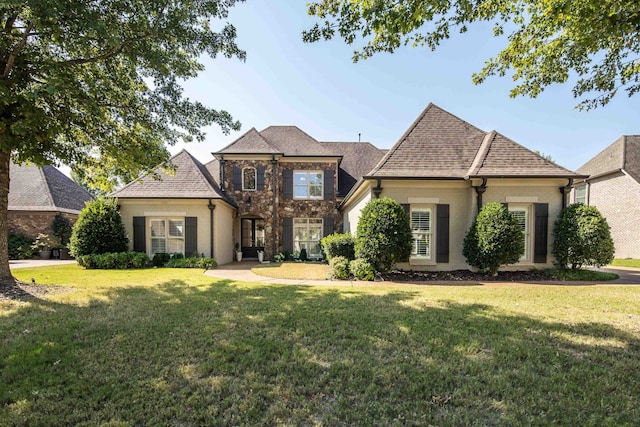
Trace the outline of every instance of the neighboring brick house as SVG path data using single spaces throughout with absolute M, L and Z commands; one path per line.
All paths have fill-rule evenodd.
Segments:
M 41 167 L 25 164 L 19 165 L 11 163 L 10 168 L 10 184 L 8 200 L 8 229 L 10 233 L 22 234 L 35 239 L 39 233 L 53 235 L 52 224 L 56 214 L 61 214 L 74 223 L 86 201 L 93 199 L 90 194 L 53 166 L 47 165 Z
M 494 131 L 485 132 L 434 105 L 430 104 L 372 171 L 366 173 L 358 184 L 354 186 L 338 208 L 344 213 L 344 231 L 356 231 L 362 208 L 373 198 L 389 197 L 401 203 L 409 215 L 414 238 L 411 258 L 398 266 L 405 269 L 438 270 L 469 269 L 462 252 L 463 240 L 480 207 L 487 202 L 502 202 L 519 220 L 525 239 L 525 253 L 518 264 L 508 268 L 547 268 L 554 264 L 550 255 L 551 241 L 551 228 L 560 211 L 566 204 L 571 182 L 580 176 L 555 164 Z
M 588 175 L 588 178 L 576 180 L 572 194 L 572 202 L 580 202 L 597 207 L 601 214 L 606 218 L 611 230 L 611 234 L 614 241 L 616 258 L 640 258 L 640 135 L 630 135 L 621 137 L 578 169 L 579 174 Z
M 295 253 L 305 249 L 310 258 L 321 257 L 320 241 L 322 237 L 342 230 L 342 216 L 338 211 L 338 204 L 364 172 L 371 169 L 385 153 L 367 143 L 319 142 L 295 126 L 271 126 L 260 132 L 253 128 L 228 146 L 213 154 L 216 159 L 207 165 L 208 169 L 218 176 L 222 191 L 234 200 L 238 207 L 234 238 L 246 258 L 255 258 L 260 249 L 269 260 L 273 254 L 284 251 Z

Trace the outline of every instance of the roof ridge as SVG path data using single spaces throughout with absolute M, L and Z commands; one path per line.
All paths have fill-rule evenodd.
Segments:
M 44 184 L 45 182 L 46 194 L 48 199 L 51 205 L 52 206 L 56 207 L 55 201 L 52 194 L 51 193 L 51 188 L 50 183 L 47 176 L 44 171 L 44 166 L 52 166 L 50 165 L 46 165 L 38 166 L 36 165 L 42 177 Z
M 114 194 L 122 191 L 130 187 L 135 183 L 147 177 L 151 172 L 147 172 L 133 180 L 117 190 L 113 191 L 109 194 L 110 197 L 114 197 Z M 189 154 L 187 150 L 183 148 L 181 151 L 170 157 L 166 163 L 169 163 L 175 158 L 179 155 L 186 151 Z M 165 164 L 164 162 L 158 164 L 152 168 L 153 171 Z
M 558 164 L 554 161 L 546 158 L 527 147 L 496 131 L 496 135 L 499 135 L 520 147 L 532 154 L 543 160 L 545 163 L 549 163 L 557 167 L 562 169 L 567 172 L 574 173 L 576 173 Z
M 485 159 L 490 147 L 495 139 L 497 132 L 493 130 L 487 133 L 486 133 L 473 161 L 467 173 L 467 177 L 475 175 L 479 171 L 481 164 Z

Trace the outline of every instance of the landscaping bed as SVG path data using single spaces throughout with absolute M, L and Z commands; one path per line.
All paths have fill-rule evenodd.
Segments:
M 513 282 L 546 281 L 561 280 L 554 277 L 546 270 L 518 271 L 509 271 L 499 272 L 496 276 L 492 276 L 467 270 L 444 271 L 434 272 L 394 270 L 392 272 L 381 274 L 385 281 L 402 282 L 442 281 L 473 281 L 480 282 L 484 281 Z

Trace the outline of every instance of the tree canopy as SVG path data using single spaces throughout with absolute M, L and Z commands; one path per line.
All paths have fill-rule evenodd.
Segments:
M 10 278 L 7 257 L 7 202 L 10 158 L 17 162 L 29 161 L 38 164 L 65 162 L 81 177 L 107 189 L 114 178 L 128 181 L 169 160 L 167 146 L 180 141 L 203 140 L 202 127 L 216 122 L 225 134 L 241 126 L 224 110 L 217 110 L 186 98 L 180 85 L 181 81 L 195 76 L 205 68 L 200 61 L 201 55 L 245 58 L 245 53 L 235 44 L 236 29 L 227 21 L 229 8 L 241 0 L 67 0 L 58 2 L 46 0 L 5 0 L 0 6 L 0 175 L 0 281 Z
M 573 89 L 573 96 L 581 100 L 577 108 L 589 109 L 605 105 L 619 92 L 626 92 L 630 97 L 640 90 L 640 2 L 635 0 L 433 0 L 321 0 L 309 4 L 308 13 L 317 17 L 322 21 L 303 33 L 303 38 L 307 43 L 332 38 L 338 34 L 348 45 L 362 41 L 363 46 L 354 51 L 353 61 L 368 58 L 379 52 L 393 52 L 403 45 L 426 46 L 434 50 L 454 32 L 466 33 L 474 23 L 483 22 L 493 23 L 493 36 L 507 36 L 506 47 L 486 62 L 484 68 L 472 76 L 474 83 L 479 84 L 491 76 L 506 76 L 509 72 L 516 83 L 509 94 L 513 97 L 523 95 L 536 98 L 548 85 L 566 82 L 569 78 L 578 77 Z

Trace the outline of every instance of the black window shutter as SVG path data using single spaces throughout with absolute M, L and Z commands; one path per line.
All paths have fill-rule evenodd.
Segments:
M 334 233 L 334 219 L 331 217 L 325 217 L 323 220 L 323 237 L 326 236 L 330 235 Z
M 137 216 L 133 218 L 133 251 L 138 252 L 146 253 L 146 233 L 145 229 L 146 225 L 146 218 L 143 216 Z
M 448 263 L 449 261 L 449 204 L 438 204 L 436 207 L 436 263 Z
M 234 167 L 233 170 L 233 177 L 234 189 L 237 190 L 242 190 L 242 171 L 239 167 Z
M 535 225 L 534 248 L 534 263 L 546 263 L 547 261 L 548 226 L 548 203 L 535 203 Z
M 185 217 L 185 256 L 198 256 L 197 239 L 197 217 Z
M 327 169 L 323 171 L 324 177 L 323 176 L 324 182 L 324 200 L 333 200 L 334 196 L 334 171 L 331 169 Z
M 504 208 L 508 210 L 508 205 L 509 207 L 508 203 L 501 203 Z
M 283 191 L 285 199 L 293 199 L 293 170 L 289 169 L 283 169 Z
M 283 251 L 293 252 L 293 218 L 288 217 L 283 219 L 283 240 L 282 238 Z
M 404 210 L 408 217 L 409 216 L 410 218 L 410 204 L 400 204 L 400 205 Z
M 265 170 L 264 166 L 258 166 L 256 169 L 256 185 L 257 185 L 256 189 L 259 190 L 264 190 L 264 184 L 265 178 L 264 174 Z

